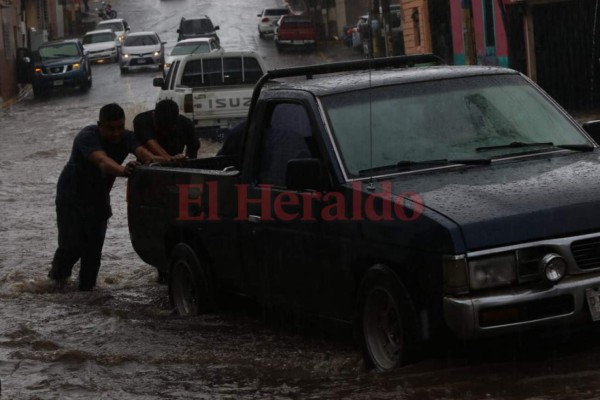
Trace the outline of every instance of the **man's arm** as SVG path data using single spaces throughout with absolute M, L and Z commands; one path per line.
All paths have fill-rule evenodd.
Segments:
M 167 159 L 171 157 L 158 142 L 156 139 L 149 139 L 149 140 L 145 142 L 143 146 L 150 152 L 156 155 Z
M 155 162 L 159 162 L 168 160 L 172 157 L 167 154 L 165 158 L 165 156 L 156 155 L 152 152 L 148 150 L 145 146 L 141 145 L 136 147 L 134 151 L 134 155 L 143 163 Z
M 120 176 L 122 177 L 127 176 L 131 173 L 126 167 L 121 165 L 108 156 L 104 151 L 99 151 L 99 150 L 91 153 L 88 158 L 89 160 L 100 168 L 100 170 L 107 174 L 115 176 Z

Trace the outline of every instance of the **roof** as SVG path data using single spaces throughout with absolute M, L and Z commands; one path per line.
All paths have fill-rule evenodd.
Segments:
M 308 91 L 317 96 L 322 96 L 359 90 L 374 87 L 423 81 L 429 81 L 474 76 L 506 74 L 519 74 L 518 72 L 507 68 L 479 66 L 433 66 L 429 67 L 421 67 L 386 69 L 381 70 L 344 72 L 335 74 L 314 75 L 313 79 L 307 79 L 300 81 L 296 78 L 292 81 L 286 81 L 282 78 L 273 80 L 281 84 L 269 84 L 269 90 L 295 89 Z
M 42 43 L 39 47 L 53 46 L 54 45 L 65 43 L 81 43 L 81 40 L 78 38 L 69 38 L 71 39 L 67 39 L 55 40 Z
M 154 31 L 142 31 L 140 32 L 135 32 L 129 33 L 128 32 L 127 37 L 144 36 L 157 36 L 157 33 Z
M 110 29 L 101 29 L 99 30 L 95 30 L 86 32 L 84 35 L 84 36 L 86 35 L 97 34 L 110 33 L 114 35 L 114 32 Z
M 188 17 L 182 17 L 181 20 L 187 20 L 204 19 L 211 19 L 206 15 L 198 15 L 200 16 Z
M 176 46 L 181 44 L 190 43 L 206 42 L 215 41 L 214 37 L 198 37 L 196 38 L 192 38 L 181 40 L 178 42 L 177 42 Z
M 114 18 L 116 19 L 111 19 L 99 21 L 98 24 L 98 25 L 103 24 L 114 22 L 122 22 L 125 20 L 122 18 Z

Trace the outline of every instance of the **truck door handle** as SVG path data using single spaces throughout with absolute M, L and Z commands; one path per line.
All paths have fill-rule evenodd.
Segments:
M 256 215 L 249 215 L 248 217 L 248 221 L 250 222 L 257 223 L 261 221 L 261 217 Z

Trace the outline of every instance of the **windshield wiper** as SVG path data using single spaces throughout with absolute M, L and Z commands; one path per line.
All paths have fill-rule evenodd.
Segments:
M 395 164 L 371 168 L 359 171 L 359 175 L 366 175 L 383 171 L 402 171 L 411 170 L 415 167 L 425 167 L 429 166 L 433 167 L 437 166 L 454 165 L 487 165 L 491 164 L 491 159 L 487 158 L 468 158 L 466 159 L 441 159 L 417 161 L 407 160 L 401 160 Z
M 479 147 L 475 149 L 478 152 L 500 149 L 515 148 L 529 147 L 542 146 L 554 146 L 553 142 L 536 142 L 528 143 L 517 141 L 508 144 L 502 145 L 491 146 Z

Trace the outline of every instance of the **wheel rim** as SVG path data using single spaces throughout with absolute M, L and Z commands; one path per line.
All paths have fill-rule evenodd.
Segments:
M 194 278 L 189 267 L 186 263 L 180 261 L 174 266 L 173 273 L 173 300 L 179 314 L 182 315 L 198 315 L 198 292 L 194 282 Z
M 363 326 L 365 341 L 372 360 L 377 368 L 384 370 L 390 370 L 399 364 L 403 348 L 402 320 L 398 307 L 393 297 L 388 291 L 383 288 L 378 287 L 370 291 L 366 299 L 363 315 Z

